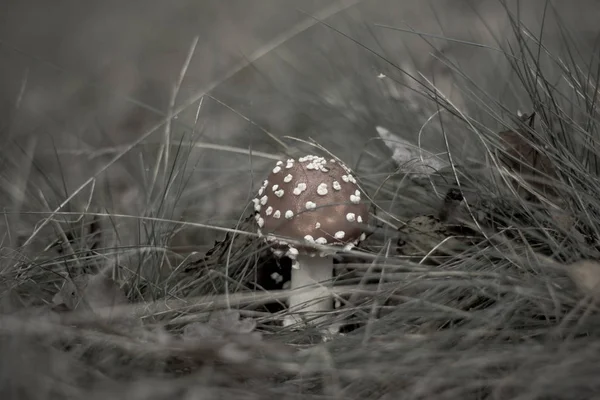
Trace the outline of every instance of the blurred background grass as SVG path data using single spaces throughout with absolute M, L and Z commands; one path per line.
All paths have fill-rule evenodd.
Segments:
M 526 87 L 511 61 L 511 50 L 518 54 L 522 39 L 540 38 L 545 47 L 535 59 L 557 92 L 574 93 L 553 54 L 568 58 L 570 75 L 575 64 L 597 71 L 599 5 L 593 1 L 315 1 L 233 1 L 137 2 L 3 1 L 0 14 L 0 201 L 5 212 L 0 223 L 6 272 L 2 285 L 30 291 L 35 304 L 51 300 L 64 278 L 55 271 L 71 268 L 126 271 L 127 279 L 119 280 L 131 301 L 164 301 L 188 294 L 222 294 L 229 276 L 177 276 L 189 251 L 204 251 L 236 223 L 272 161 L 285 154 L 296 155 L 311 148 L 298 140 L 314 140 L 356 169 L 371 194 L 397 168 L 390 151 L 378 138 L 375 126 L 383 126 L 432 152 L 446 152 L 446 139 L 456 161 L 483 157 L 478 135 L 455 120 L 435 121 L 439 106 L 422 94 L 424 84 L 433 83 L 451 104 L 491 132 L 500 131 L 517 111 L 531 112 L 536 84 Z M 423 269 L 394 265 L 401 272 L 368 299 L 375 304 L 383 298 L 397 301 L 373 331 L 410 330 L 407 322 L 437 326 L 458 318 L 466 325 L 431 336 L 381 343 L 362 342 L 359 334 L 335 342 L 330 349 L 342 368 L 330 368 L 325 353 L 315 367 L 326 376 L 280 380 L 276 377 L 239 384 L 222 383 L 232 375 L 216 376 L 195 384 L 196 396 L 214 386 L 233 388 L 230 397 L 246 387 L 248 398 L 283 398 L 278 390 L 301 387 L 308 392 L 343 398 L 343 394 L 379 398 L 378 376 L 386 375 L 385 383 L 402 393 L 403 385 L 411 385 L 413 398 L 425 398 L 479 370 L 480 362 L 490 367 L 489 385 L 502 388 L 494 373 L 515 363 L 514 388 L 535 378 L 518 371 L 540 371 L 565 361 L 536 382 L 538 393 L 552 393 L 553 379 L 577 362 L 582 376 L 590 376 L 598 342 L 573 329 L 584 338 L 553 351 L 526 342 L 517 328 L 524 326 L 532 336 L 545 334 L 581 311 L 573 293 L 562 285 L 558 301 L 553 295 L 554 269 L 538 273 L 537 265 L 518 266 L 511 251 L 520 246 L 507 245 L 500 257 L 486 248 L 465 264 L 449 265 L 470 278 L 405 280 L 404 273 L 423 276 Z M 127 337 L 96 336 L 92 329 L 60 331 L 71 339 L 85 338 L 87 345 L 59 353 L 54 343 L 24 340 L 13 334 L 4 345 L 3 371 L 18 371 L 6 387 L 26 387 L 30 378 L 59 393 L 132 396 L 140 398 L 174 396 L 191 381 L 169 381 L 169 388 L 141 374 L 129 387 L 98 373 L 120 377 L 165 366 L 157 353 L 172 344 L 161 336 L 163 325 L 178 326 L 168 311 L 151 309 L 146 316 L 147 328 L 160 331 L 145 342 Z M 472 301 L 456 295 L 466 288 L 494 301 L 480 313 L 458 309 Z M 84 360 L 89 363 L 97 391 L 80 385 L 73 371 Z M 488 338 L 490 322 L 511 338 L 508 356 L 494 346 L 507 337 Z M 21 326 L 17 318 L 9 329 L 52 333 L 56 326 Z M 424 295 L 423 303 L 397 298 L 396 288 Z M 295 374 L 304 366 L 300 362 L 273 367 L 277 372 Z M 560 385 L 560 396 L 586 384 L 575 379 Z M 101 214 L 101 244 L 95 244 L 98 220 L 81 216 L 85 212 Z M 96 340 L 101 343 L 98 359 L 81 357 Z M 58 237 L 61 256 L 53 259 L 46 250 Z M 253 257 L 243 246 L 233 246 L 236 260 Z M 447 398 L 469 392 L 469 387 L 460 386 L 444 392 Z M 400 201 L 391 214 L 411 214 Z M 358 387 L 357 372 L 375 387 Z M 428 374 L 431 387 L 423 387 L 415 378 Z M 452 361 L 456 375 L 447 377 L 448 367 L 442 361 Z M 528 28 L 515 36 L 515 19 Z M 297 339 L 280 332 L 275 342 Z M 12 311 L 13 304 L 5 296 L 0 305 Z M 198 224 L 180 230 L 177 220 Z M 50 211 L 61 209 L 54 220 L 45 219 Z M 223 258 L 212 273 L 224 273 Z M 558 316 L 541 320 L 544 309 Z M 348 384 L 338 394 L 337 378 Z M 359 314 L 363 323 L 371 315 L 363 309 Z M 112 345 L 131 358 L 112 353 Z M 102 250 L 89 255 L 89 249 L 100 246 Z M 482 384 L 471 375 L 473 388 Z M 469 339 L 457 346 L 457 336 Z M 43 390 L 30 397 L 45 398 Z M 593 328 L 597 317 L 585 321 Z M 491 265 L 489 255 L 501 258 Z M 395 197 L 393 184 L 388 197 Z M 364 362 L 363 370 L 352 368 Z
M 420 131 L 422 146 L 431 151 L 445 151 L 440 123 L 424 123 L 436 110 L 431 102 L 413 92 L 418 86 L 394 67 L 400 67 L 420 81 L 428 78 L 459 108 L 467 110 L 477 100 L 455 86 L 462 79 L 456 69 L 513 113 L 531 107 L 501 51 L 514 37 L 503 3 L 496 1 L 268 1 L 155 1 L 57 2 L 4 0 L 0 16 L 0 101 L 2 158 L 0 173 L 6 183 L 2 187 L 2 203 L 19 207 L 41 207 L 40 190 L 47 198 L 48 207 L 54 208 L 92 175 L 97 177 L 91 203 L 112 212 L 138 215 L 151 201 L 148 189 L 162 144 L 169 140 L 169 164 L 188 165 L 169 189 L 178 196 L 170 196 L 169 218 L 231 225 L 231 217 L 246 202 L 255 180 L 263 176 L 268 158 L 247 155 L 247 149 L 276 156 L 299 144 L 283 137 L 312 138 L 353 166 L 361 158 L 361 170 L 383 175 L 390 170 L 389 150 L 376 139 L 375 125 L 382 125 L 414 143 Z M 585 64 L 595 55 L 600 8 L 595 1 L 552 2 L 536 1 L 505 3 L 533 33 L 539 34 L 550 51 L 561 51 L 566 34 L 579 44 Z M 465 128 L 445 126 L 455 154 L 474 154 L 477 145 Z M 181 240 L 202 244 L 213 235 L 203 230 Z M 179 112 L 166 136 L 163 123 L 170 110 Z M 89 200 L 90 186 L 71 205 L 76 208 Z M 492 130 L 498 122 L 481 112 L 478 118 Z M 240 148 L 241 153 L 214 149 L 214 145 Z M 385 61 L 365 48 L 385 56 Z M 195 147 L 178 145 L 182 143 L 195 143 Z

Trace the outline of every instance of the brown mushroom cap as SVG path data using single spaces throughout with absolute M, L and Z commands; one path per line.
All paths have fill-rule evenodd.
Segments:
M 276 252 L 287 251 L 287 255 L 293 258 L 300 251 L 307 253 L 315 252 L 311 246 L 294 246 L 275 236 L 280 236 L 322 245 L 336 245 L 351 247 L 364 239 L 364 229 L 368 214 L 368 206 L 361 201 L 361 192 L 354 178 L 346 166 L 335 160 L 327 160 L 322 157 L 309 155 L 295 160 L 279 161 L 263 184 L 254 200 L 259 233 L 266 236 L 266 240 L 272 244 Z

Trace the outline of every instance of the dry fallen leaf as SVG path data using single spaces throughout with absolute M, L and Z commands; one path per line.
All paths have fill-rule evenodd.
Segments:
M 254 331 L 256 327 L 256 321 L 251 318 L 241 319 L 240 311 L 234 310 L 214 312 L 210 317 L 208 322 L 204 323 L 198 322 L 187 325 L 183 331 L 183 335 L 184 339 L 205 338 L 211 337 L 218 338 L 228 335 L 251 335 L 259 338 L 259 333 Z
M 505 167 L 523 178 L 527 184 L 531 185 L 535 190 L 545 195 L 555 197 L 557 193 L 548 180 L 556 180 L 558 176 L 556 170 L 550 157 L 542 151 L 544 144 L 539 142 L 536 138 L 524 129 L 518 128 L 516 129 L 503 131 L 498 134 L 502 142 L 504 149 L 498 152 L 499 159 Z M 532 127 L 535 114 L 522 114 L 519 118 L 525 123 Z M 527 189 L 517 187 L 523 196 L 527 193 Z
M 252 333 L 256 327 L 256 322 L 254 319 L 250 318 L 241 319 L 241 315 L 239 311 L 235 310 L 230 310 L 221 312 L 213 313 L 209 319 L 209 324 L 215 328 L 231 333 Z
M 581 260 L 567 266 L 566 269 L 569 276 L 575 284 L 578 289 L 582 294 L 596 298 L 600 298 L 600 262 L 593 260 Z
M 103 275 L 83 274 L 72 279 L 67 277 L 64 284 L 57 294 L 53 298 L 53 303 L 56 309 L 60 309 L 68 311 L 85 311 L 95 312 L 101 309 L 110 308 L 128 303 L 126 296 L 116 282 L 109 277 Z
M 376 126 L 376 131 L 389 149 L 393 152 L 392 157 L 395 162 L 402 167 L 414 177 L 426 177 L 438 170 L 448 166 L 448 162 L 445 157 L 435 154 L 410 143 L 382 126 Z
M 407 256 L 423 257 L 427 255 L 431 252 L 437 255 L 450 255 L 462 250 L 468 241 L 463 241 L 466 237 L 462 231 L 461 226 L 443 222 L 433 215 L 421 215 L 413 218 L 407 221 L 403 226 L 398 229 L 397 254 Z

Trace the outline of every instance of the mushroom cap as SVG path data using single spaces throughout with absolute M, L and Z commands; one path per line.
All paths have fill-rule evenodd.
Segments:
M 299 252 L 312 255 L 318 253 L 311 244 L 326 245 L 336 245 L 350 248 L 366 237 L 363 232 L 368 215 L 368 205 L 361 201 L 361 192 L 348 167 L 338 161 L 317 156 L 309 155 L 301 158 L 278 162 L 263 184 L 254 200 L 259 234 L 264 235 L 267 242 L 271 243 L 276 254 L 282 256 L 284 252 L 293 259 Z M 294 245 L 285 241 L 285 237 L 306 242 L 306 246 Z

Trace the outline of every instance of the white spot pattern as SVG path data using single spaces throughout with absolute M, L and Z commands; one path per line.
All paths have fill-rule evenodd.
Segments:
M 293 194 L 295 195 L 299 195 L 304 191 L 305 191 L 307 187 L 306 183 L 298 183 L 295 189 L 293 190 Z
M 278 284 L 281 283 L 283 280 L 283 278 L 280 273 L 274 272 L 269 276 Z
M 328 194 L 327 184 L 325 183 L 321 183 L 317 188 L 317 193 L 322 196 L 324 196 Z

